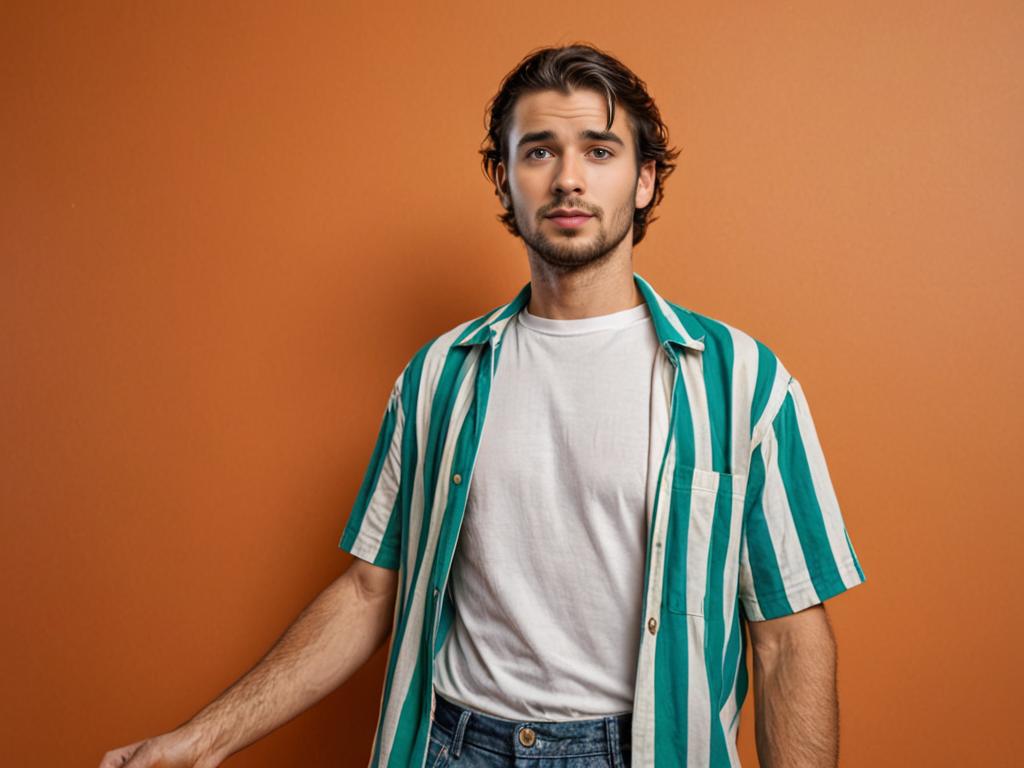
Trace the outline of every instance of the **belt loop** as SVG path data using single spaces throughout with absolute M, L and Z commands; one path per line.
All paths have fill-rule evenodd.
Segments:
M 472 713 L 469 709 L 464 709 L 457 724 L 453 738 L 451 753 L 454 758 L 458 758 L 461 752 L 462 741 L 465 728 Z
M 605 723 L 610 761 L 612 768 L 622 768 L 621 757 L 619 746 L 619 739 L 617 718 L 607 715 L 604 719 Z

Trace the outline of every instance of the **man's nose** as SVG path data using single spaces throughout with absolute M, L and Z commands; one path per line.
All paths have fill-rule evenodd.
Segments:
M 563 196 L 571 193 L 584 194 L 585 188 L 580 161 L 573 156 L 567 153 L 560 161 L 552 186 L 552 192 L 559 196 Z

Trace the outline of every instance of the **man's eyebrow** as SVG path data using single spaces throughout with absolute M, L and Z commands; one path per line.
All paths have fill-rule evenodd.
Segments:
M 590 129 L 581 130 L 578 137 L 581 139 L 599 141 L 604 141 L 618 144 L 625 148 L 625 143 L 618 135 L 611 131 L 597 131 Z M 517 143 L 517 149 L 527 144 L 542 141 L 550 141 L 556 138 L 554 132 L 547 130 L 525 133 Z

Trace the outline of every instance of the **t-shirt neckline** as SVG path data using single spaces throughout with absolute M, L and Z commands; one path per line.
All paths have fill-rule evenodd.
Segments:
M 647 304 L 644 302 L 633 307 L 607 314 L 582 318 L 568 319 L 558 319 L 542 317 L 530 314 L 525 305 L 519 312 L 519 320 L 522 325 L 534 331 L 554 335 L 574 335 L 623 328 L 639 322 L 649 317 L 650 313 Z

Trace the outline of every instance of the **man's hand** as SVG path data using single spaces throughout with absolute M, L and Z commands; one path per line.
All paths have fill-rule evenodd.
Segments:
M 204 756 L 205 752 L 197 736 L 183 727 L 163 735 L 138 742 L 107 752 L 98 768 L 215 768 L 220 762 Z

